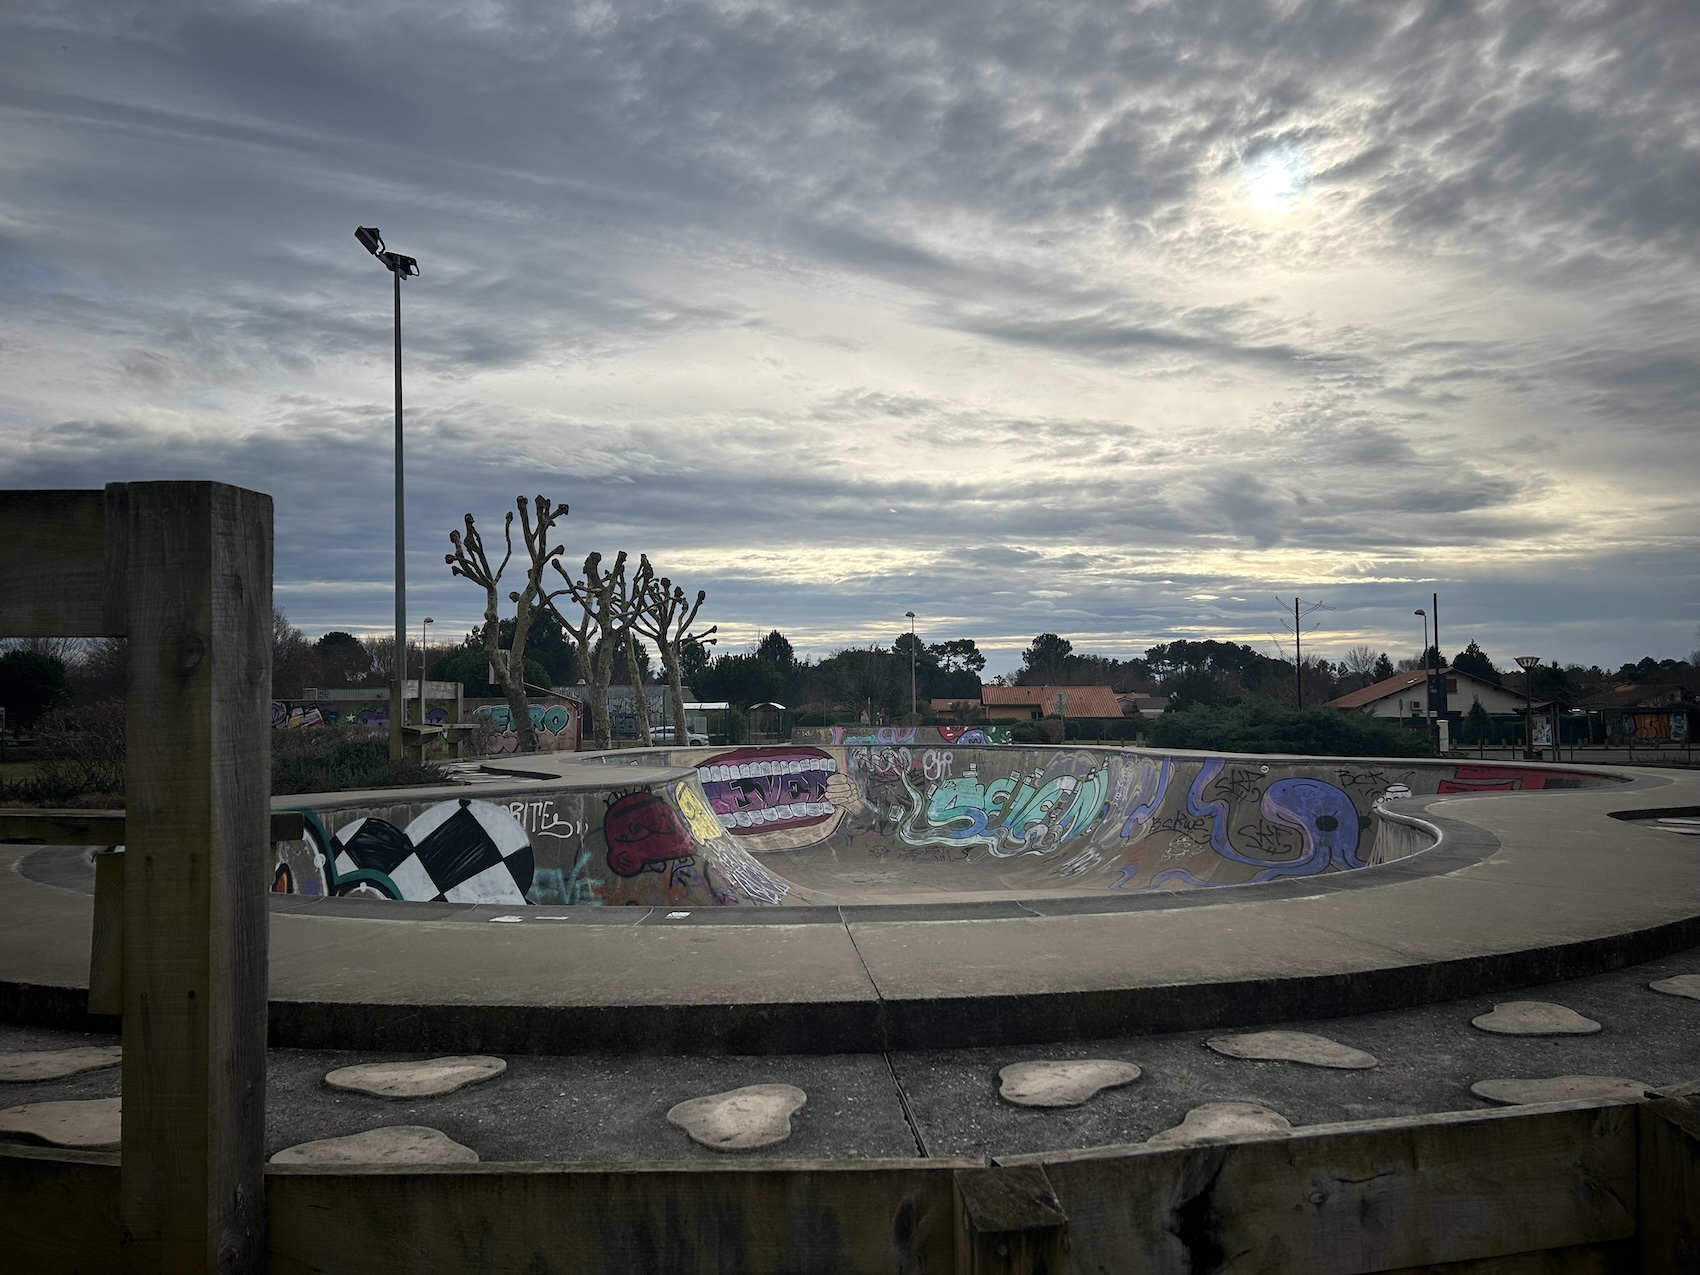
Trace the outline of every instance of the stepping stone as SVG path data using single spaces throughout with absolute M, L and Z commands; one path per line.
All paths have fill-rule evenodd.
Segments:
M 1515 1105 L 1582 1100 L 1612 1100 L 1637 1101 L 1645 1097 L 1648 1086 L 1644 1082 L 1618 1077 L 1583 1075 L 1565 1075 L 1545 1078 L 1504 1078 L 1481 1081 L 1471 1085 L 1471 1092 L 1480 1098 L 1505 1105 Z
M 16 1137 L 60 1147 L 94 1150 L 117 1150 L 121 1141 L 121 1098 L 46 1102 L 13 1107 L 0 1112 L 0 1137 Z
M 1321 1067 L 1343 1069 L 1369 1069 L 1379 1065 L 1375 1056 L 1315 1034 L 1283 1031 L 1268 1031 L 1210 1038 L 1207 1042 L 1209 1048 L 1225 1056 L 1253 1060 L 1287 1061 Z
M 1647 984 L 1651 989 L 1661 993 L 1700 1000 L 1700 974 L 1685 974 Z
M 750 1150 L 783 1142 L 792 1134 L 790 1118 L 804 1107 L 808 1096 L 802 1089 L 786 1084 L 758 1084 L 681 1102 L 668 1110 L 667 1120 L 685 1131 L 696 1142 L 717 1151 Z
M 1292 1126 L 1284 1116 L 1261 1104 L 1242 1102 L 1221 1102 L 1204 1104 L 1189 1111 L 1179 1125 L 1155 1134 L 1146 1141 L 1149 1146 L 1165 1146 L 1186 1143 L 1205 1138 L 1288 1131 Z
M 1141 1077 L 1141 1070 L 1137 1065 L 1109 1059 L 1055 1061 L 1029 1061 L 1009 1065 L 1000 1070 L 1000 1096 L 1013 1104 L 1030 1107 L 1056 1108 L 1082 1105 L 1103 1090 L 1129 1084 Z
M 122 1051 L 120 1046 L 92 1046 L 53 1050 L 8 1052 L 0 1053 L 0 1083 L 31 1082 L 59 1079 L 85 1072 L 115 1066 L 121 1062 Z
M 390 1099 L 407 1099 L 438 1096 L 499 1077 L 508 1068 L 505 1059 L 488 1056 L 449 1056 L 429 1060 L 355 1065 L 333 1070 L 324 1078 L 329 1087 Z
M 1561 1005 L 1535 1001 L 1513 1001 L 1495 1004 L 1494 1011 L 1474 1017 L 1471 1024 L 1482 1030 L 1501 1035 L 1586 1035 L 1602 1031 L 1601 1024 Z
M 342 1166 L 371 1165 L 431 1165 L 471 1163 L 479 1161 L 478 1153 L 431 1127 L 400 1125 L 379 1128 L 351 1135 L 308 1141 L 279 1151 L 270 1158 L 270 1163 L 283 1165 Z

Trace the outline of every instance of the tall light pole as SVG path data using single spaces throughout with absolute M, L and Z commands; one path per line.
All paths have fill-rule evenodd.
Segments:
M 426 679 L 428 664 L 428 626 L 436 621 L 428 616 L 422 619 L 421 675 L 419 689 L 419 719 L 418 724 L 422 729 L 426 724 L 427 703 L 426 690 Z M 426 736 L 422 733 L 420 737 L 421 752 L 420 756 L 421 764 L 425 763 L 426 749 Z
M 1532 724 L 1532 670 L 1540 664 L 1540 656 L 1516 656 L 1516 663 L 1523 669 L 1525 676 L 1525 760 L 1533 751 Z
M 402 375 L 401 350 L 401 283 L 404 278 L 418 276 L 419 270 L 416 259 L 386 250 L 379 228 L 360 226 L 355 231 L 356 239 L 392 273 L 394 285 L 394 405 L 395 639 L 396 651 L 390 701 L 390 752 L 393 759 L 402 758 L 403 685 L 405 678 L 406 627 Z
M 911 609 L 905 613 L 911 622 L 911 717 L 918 717 L 916 679 L 916 650 L 915 627 L 916 614 Z

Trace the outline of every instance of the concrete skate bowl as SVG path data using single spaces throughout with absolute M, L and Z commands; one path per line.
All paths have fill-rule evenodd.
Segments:
M 471 790 L 325 796 L 301 801 L 308 836 L 280 846 L 273 887 L 280 893 L 459 904 L 701 907 L 971 903 L 1030 896 L 1113 899 L 1318 878 L 1399 861 L 1437 844 L 1436 825 L 1403 812 L 1415 799 L 1433 795 L 1593 788 L 1622 782 L 1606 772 L 1523 766 L 1161 754 L 1128 749 L 892 745 L 664 749 L 506 761 Z
M 536 754 L 469 768 L 450 786 L 278 799 L 276 809 L 303 811 L 306 836 L 277 846 L 271 899 L 272 1043 L 304 1047 L 526 1053 L 821 1053 L 1027 1043 L 1320 1018 L 1495 992 L 1594 973 L 1700 944 L 1700 854 L 1656 823 L 1611 817 L 1637 808 L 1700 805 L 1700 775 L 1473 762 L 1167 754 L 1125 748 L 909 744 L 889 743 Z M 0 847 L 14 870 L 0 891 L 18 924 L 0 927 L 0 1012 L 29 1022 L 86 1022 L 95 875 L 86 850 Z

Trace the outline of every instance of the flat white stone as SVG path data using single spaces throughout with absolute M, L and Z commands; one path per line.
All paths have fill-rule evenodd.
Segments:
M 1283 1031 L 1268 1031 L 1209 1038 L 1207 1044 L 1212 1050 L 1226 1056 L 1252 1060 L 1288 1061 L 1314 1066 L 1342 1069 L 1368 1069 L 1378 1066 L 1378 1060 L 1373 1055 L 1314 1034 Z
M 423 1126 L 401 1125 L 383 1127 L 351 1135 L 309 1141 L 279 1151 L 270 1158 L 271 1163 L 285 1165 L 351 1166 L 356 1165 L 416 1165 L 470 1163 L 479 1161 L 478 1153 L 435 1129 Z
M 791 1134 L 791 1117 L 805 1106 L 807 1095 L 802 1089 L 787 1084 L 757 1084 L 681 1102 L 668 1110 L 667 1119 L 701 1145 L 720 1151 L 749 1150 L 784 1142 Z
M 1008 1065 L 1000 1070 L 1000 1096 L 1013 1104 L 1031 1107 L 1054 1108 L 1082 1105 L 1104 1089 L 1130 1084 L 1141 1076 L 1141 1069 L 1135 1064 L 1107 1059 L 1030 1061 Z
M 18 1137 L 60 1147 L 96 1150 L 117 1150 L 121 1141 L 121 1098 L 45 1102 L 13 1107 L 0 1112 L 0 1137 Z
M 121 1063 L 122 1051 L 120 1046 L 91 1046 L 52 1050 L 7 1052 L 0 1053 L 0 1083 L 29 1082 L 59 1079 L 89 1071 L 103 1069 Z
M 1644 1097 L 1648 1087 L 1644 1082 L 1618 1077 L 1583 1075 L 1563 1075 L 1544 1078 L 1503 1078 L 1480 1081 L 1471 1086 L 1471 1092 L 1480 1098 L 1505 1105 L 1514 1105 L 1581 1100 L 1638 1100 Z
M 1514 1001 L 1495 1004 L 1493 1011 L 1473 1018 L 1472 1025 L 1490 1033 L 1508 1035 L 1581 1035 L 1597 1033 L 1601 1030 L 1601 1024 L 1559 1004 L 1534 1001 Z
M 355 1065 L 334 1070 L 326 1075 L 325 1082 L 333 1088 L 390 1099 L 405 1099 L 438 1096 L 500 1076 L 508 1067 L 504 1059 L 488 1056 L 448 1056 L 428 1060 Z
M 1206 1138 L 1288 1131 L 1292 1126 L 1284 1116 L 1261 1104 L 1241 1102 L 1221 1102 L 1204 1104 L 1189 1111 L 1180 1124 L 1156 1134 L 1147 1140 L 1147 1144 L 1155 1146 L 1180 1144 Z
M 1661 993 L 1700 1000 L 1700 974 L 1686 974 L 1652 982 L 1648 986 L 1653 990 Z

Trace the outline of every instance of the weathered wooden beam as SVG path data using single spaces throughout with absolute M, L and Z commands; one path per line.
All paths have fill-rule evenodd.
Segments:
M 42 845 L 107 846 L 127 844 L 126 811 L 44 809 L 37 810 L 0 810 L 0 842 L 23 842 Z M 304 836 L 304 817 L 300 811 L 272 812 L 269 818 L 272 842 L 299 840 Z
M 119 636 L 125 632 L 122 559 L 108 554 L 108 505 L 122 494 L 97 490 L 13 490 L 0 492 L 0 542 L 9 548 L 0 558 L 0 637 L 82 637 Z
M 1656 1099 L 1640 1107 L 1639 1144 L 1640 1193 L 1638 1203 L 1639 1271 L 1700 1271 L 1700 1095 Z
M 124 854 L 116 850 L 107 850 L 95 855 L 94 913 L 91 939 L 88 1012 L 95 1015 L 120 1015 L 123 1009 L 122 952 L 124 898 Z
M 958 1225 L 955 1269 L 958 1275 L 1068 1275 L 1070 1264 L 1066 1215 L 1041 1165 L 1033 1164 L 956 1170 L 953 1180 Z
M 127 485 L 127 588 L 130 649 L 123 940 L 123 1125 L 120 1203 L 126 1272 L 257 1272 L 264 1264 L 263 1136 L 267 1010 L 267 888 L 271 863 L 269 815 L 271 576 L 271 500 L 263 495 L 211 482 L 164 482 Z
M 1303 1270 L 1309 1275 L 1338 1275 L 1417 1268 L 1633 1240 L 1637 1219 L 1636 1106 L 1571 1103 L 1417 1116 L 1299 1129 L 1285 1137 L 1228 1140 L 1173 1148 L 1132 1147 L 1001 1158 L 1000 1163 L 1042 1163 L 1067 1215 L 1073 1259 L 1078 1269 L 1183 1272 L 1191 1270 Z

